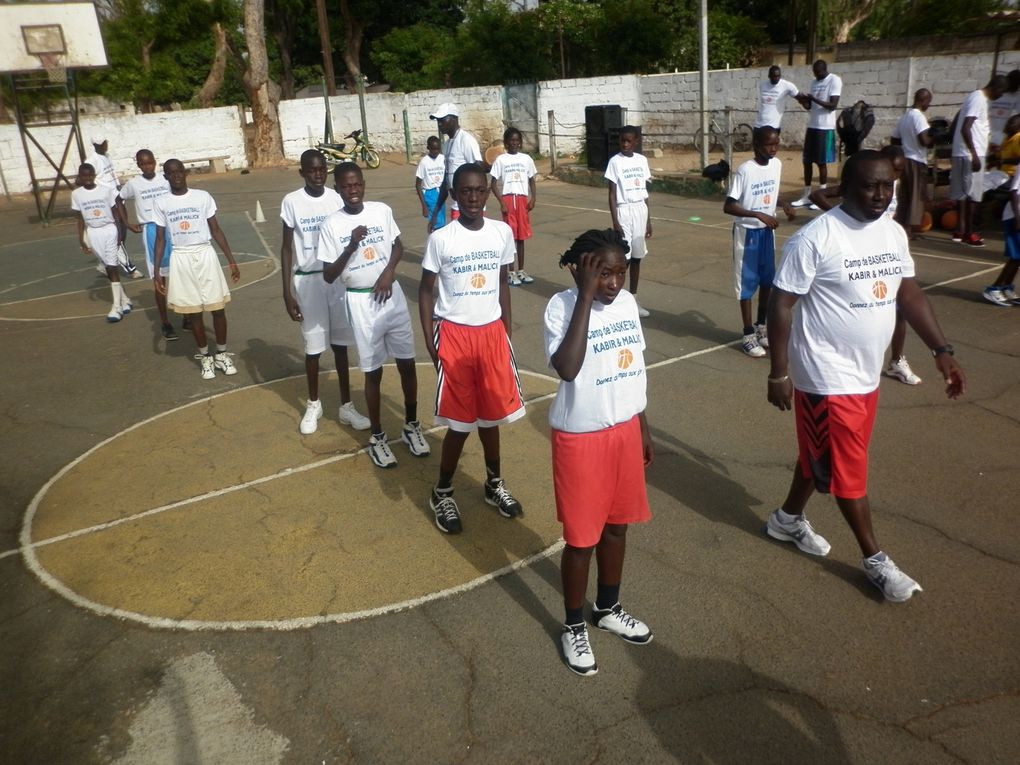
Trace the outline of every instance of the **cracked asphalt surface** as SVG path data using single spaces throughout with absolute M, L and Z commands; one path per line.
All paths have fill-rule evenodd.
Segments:
M 656 631 L 652 644 L 635 647 L 593 630 L 599 675 L 580 679 L 561 664 L 558 553 L 476 587 L 393 613 L 284 631 L 159 629 L 91 612 L 47 587 L 28 569 L 19 538 L 26 510 L 43 485 L 71 461 L 127 428 L 185 404 L 259 383 L 277 383 L 275 401 L 257 410 L 295 444 L 303 390 L 287 380 L 303 372 L 300 336 L 283 311 L 278 274 L 270 271 L 280 243 L 279 200 L 301 181 L 292 169 L 194 178 L 216 198 L 231 241 L 263 279 L 236 291 L 227 313 L 238 376 L 200 380 L 190 337 L 165 345 L 145 285 L 129 284 L 139 309 L 118 325 L 107 326 L 98 276 L 64 254 L 74 226 L 29 224 L 29 200 L 1 201 L 0 340 L 5 363 L 0 385 L 0 750 L 10 763 L 524 763 L 594 762 L 767 763 L 1015 763 L 1020 761 L 1020 613 L 1015 605 L 1020 557 L 1013 486 L 1020 435 L 1020 312 L 986 304 L 978 293 L 1001 263 L 1001 244 L 990 221 L 987 249 L 965 250 L 938 231 L 915 244 L 918 274 L 970 380 L 966 398 L 948 401 L 921 341 L 910 334 L 906 353 L 925 383 L 915 389 L 885 378 L 872 446 L 870 487 L 879 541 L 926 590 L 905 605 L 885 604 L 863 576 L 856 547 L 831 498 L 814 497 L 807 514 L 834 545 L 828 559 L 814 559 L 762 535 L 763 520 L 784 496 L 795 455 L 793 419 L 765 402 L 767 363 L 742 356 L 729 265 L 729 224 L 719 201 L 652 195 L 653 237 L 640 288 L 649 366 L 649 416 L 658 455 L 647 476 L 654 520 L 632 530 L 621 600 Z M 399 577 L 429 586 L 453 563 L 484 567 L 501 540 L 471 525 L 457 545 L 440 536 L 414 498 L 436 469 L 436 451 L 419 464 L 400 451 L 402 478 L 338 462 L 350 490 L 312 480 L 283 499 L 265 486 L 253 488 L 251 526 L 272 537 L 280 512 L 304 502 L 312 525 L 335 513 L 324 544 L 337 556 L 350 555 L 351 532 L 388 513 L 421 534 L 421 548 L 395 554 L 398 578 L 373 564 L 342 574 L 381 598 Z M 122 452 L 83 492 L 66 497 L 84 528 L 104 502 L 130 513 L 151 506 L 139 498 L 200 494 L 206 481 L 244 482 L 280 443 L 201 402 L 209 422 L 164 428 L 162 453 Z M 549 297 L 569 284 L 557 257 L 583 229 L 609 225 L 605 191 L 542 179 L 526 265 L 537 282 L 513 291 L 515 349 L 520 367 L 543 375 L 542 312 Z M 413 304 L 425 231 L 413 190 L 413 167 L 391 158 L 367 176 L 367 196 L 393 206 L 407 251 L 398 276 Z M 537 403 L 528 421 L 503 429 L 504 448 L 522 451 L 504 471 L 509 486 L 528 493 L 527 515 L 554 520 L 548 453 L 540 435 L 545 410 Z M 250 566 L 273 572 L 214 594 L 232 609 L 267 600 L 294 584 L 268 548 Z M 202 522 L 211 578 L 241 543 L 207 506 Z M 85 580 L 113 565 L 111 558 L 65 556 Z M 327 438 L 304 447 L 318 460 L 350 446 Z M 420 372 L 420 405 L 427 426 L 433 378 Z M 227 430 L 223 448 L 203 448 L 202 427 Z M 305 567 L 315 564 L 315 551 L 292 539 L 289 551 Z M 786 193 L 799 192 L 799 163 L 786 161 Z M 328 419 L 335 416 L 335 383 L 322 381 Z M 95 315 L 67 320 L 67 302 Z M 248 222 L 259 200 L 270 222 Z M 529 549 L 549 541 L 529 530 Z M 812 213 L 777 232 L 786 237 Z M 362 376 L 352 372 L 357 402 Z M 478 489 L 465 475 L 464 494 Z

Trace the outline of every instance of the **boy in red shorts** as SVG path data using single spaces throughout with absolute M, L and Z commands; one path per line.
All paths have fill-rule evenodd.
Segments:
M 503 141 L 507 151 L 496 158 L 490 171 L 492 192 L 500 201 L 502 220 L 511 227 L 517 254 L 517 270 L 511 268 L 509 272 L 510 286 L 533 283 L 534 279 L 524 270 L 525 240 L 533 237 L 529 214 L 534 208 L 537 195 L 535 181 L 537 172 L 533 159 L 528 155 L 521 152 L 523 137 L 518 128 L 510 127 L 504 132 Z
M 561 571 L 566 618 L 561 639 L 563 655 L 568 667 L 577 674 L 590 675 L 598 672 L 583 615 L 591 557 L 595 550 L 598 567 L 598 590 L 591 618 L 593 625 L 636 645 L 650 642 L 653 636 L 648 626 L 622 609 L 619 598 L 628 524 L 650 520 L 644 470 L 653 461 L 654 451 L 645 414 L 647 397 L 643 350 L 645 345 L 635 298 L 622 287 L 628 270 L 627 243 L 617 231 L 592 229 L 577 239 L 559 263 L 571 271 L 577 287 L 554 295 L 545 310 L 545 349 L 549 363 L 561 379 L 550 413 L 554 484 L 558 517 L 563 525 L 564 548 Z
M 452 190 L 460 211 L 459 218 L 431 235 L 426 246 L 419 292 L 419 308 L 426 347 L 438 373 L 435 423 L 449 426 L 443 442 L 438 481 L 428 501 L 438 528 L 445 533 L 459 533 L 462 529 L 458 506 L 453 497 L 452 479 L 468 435 L 477 429 L 482 444 L 487 476 L 484 499 L 508 519 L 521 515 L 522 507 L 506 488 L 501 477 L 499 425 L 517 420 L 526 413 L 510 340 L 511 316 L 507 271 L 515 256 L 513 236 L 507 224 L 484 218 L 484 207 L 489 191 L 486 173 L 480 165 L 470 162 L 458 168 L 453 177 Z

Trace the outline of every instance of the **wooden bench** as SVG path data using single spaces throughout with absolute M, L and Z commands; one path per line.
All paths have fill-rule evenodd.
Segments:
M 226 161 L 230 159 L 230 155 L 220 155 L 218 156 L 213 156 L 181 160 L 185 166 L 196 164 L 206 164 L 212 173 L 223 173 L 227 172 Z

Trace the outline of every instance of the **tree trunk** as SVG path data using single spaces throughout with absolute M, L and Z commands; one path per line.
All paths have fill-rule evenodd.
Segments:
M 877 0 L 855 0 L 848 9 L 842 11 L 839 15 L 843 16 L 834 24 L 833 41 L 836 45 L 848 43 L 851 32 L 855 27 L 868 18 L 876 8 Z
M 316 0 L 317 16 L 321 48 L 323 67 L 323 72 L 326 88 L 326 95 L 331 96 L 337 96 L 335 71 L 333 65 L 328 15 L 325 6 L 325 0 Z
M 194 96 L 193 101 L 203 108 L 208 108 L 212 106 L 224 82 L 228 51 L 226 34 L 220 22 L 215 22 L 212 27 L 215 44 L 214 58 L 208 75 L 204 83 Z
M 360 54 L 364 31 L 364 24 L 352 16 L 348 0 L 340 0 L 340 6 L 345 28 L 345 45 L 343 53 L 343 59 L 346 67 L 345 80 L 349 93 L 355 93 L 357 89 L 356 81 L 362 77 L 360 65 Z
M 250 159 L 253 167 L 279 166 L 285 162 L 278 108 L 281 88 L 269 78 L 267 49 L 265 43 L 264 0 L 243 0 L 244 32 L 248 54 L 247 67 L 243 76 L 243 83 L 251 105 L 254 127 L 253 155 Z

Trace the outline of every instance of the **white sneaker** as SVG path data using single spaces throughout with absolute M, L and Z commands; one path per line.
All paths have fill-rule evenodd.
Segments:
M 766 324 L 755 324 L 754 326 L 756 339 L 761 348 L 768 349 L 769 345 L 767 334 L 767 328 Z
M 921 383 L 922 379 L 914 373 L 905 357 L 900 357 L 890 361 L 889 366 L 883 371 L 886 375 L 899 380 L 908 385 L 917 385 Z
M 215 370 L 214 361 L 212 355 L 200 354 L 196 354 L 195 358 L 200 360 L 201 370 L 201 378 L 207 380 L 215 378 Z
M 107 315 L 106 319 L 109 323 L 113 323 L 118 322 L 122 319 L 122 314 L 121 310 L 119 306 L 113 306 Z
M 616 603 L 611 609 L 601 610 L 592 610 L 592 623 L 598 628 L 615 634 L 630 643 L 643 644 L 650 642 L 653 638 L 650 628 L 644 623 L 623 610 L 620 604 Z
M 779 520 L 778 514 L 779 510 L 774 510 L 768 517 L 765 527 L 767 535 L 777 540 L 793 542 L 800 550 L 806 553 L 823 557 L 829 553 L 831 546 L 822 536 L 816 533 L 805 515 L 794 516 L 795 520 L 785 524 Z
M 237 374 L 237 370 L 230 357 L 233 355 L 226 352 L 216 352 L 213 358 L 215 368 L 223 372 L 224 374 L 229 376 Z
M 639 304 L 638 303 L 637 308 L 638 314 L 640 318 L 645 318 L 650 316 L 650 312 Z
M 791 203 L 791 207 L 806 207 L 812 204 L 809 196 L 810 195 L 806 194 L 797 200 Z
M 120 308 L 122 315 L 126 315 L 130 313 L 133 309 L 133 304 L 130 300 L 126 299 L 121 303 Z
M 391 468 L 397 466 L 397 461 L 390 448 L 385 433 L 371 435 L 369 445 L 367 451 L 374 464 L 378 467 L 383 468 Z
M 530 284 L 534 282 L 534 278 L 527 273 L 523 269 L 517 272 L 518 278 L 522 284 Z
M 744 335 L 741 350 L 747 355 L 756 358 L 766 357 L 766 351 L 758 342 L 756 334 L 752 334 Z
M 510 286 L 520 286 L 522 283 L 517 271 L 509 271 L 509 282 Z
M 308 400 L 306 410 L 300 422 L 299 429 L 300 433 L 304 435 L 308 435 L 316 432 L 318 425 L 318 420 L 322 417 L 323 411 L 320 400 Z
M 338 416 L 340 424 L 345 424 L 358 431 L 368 430 L 371 424 L 369 419 L 358 412 L 352 402 L 347 402 L 339 407 Z
M 413 456 L 420 457 L 428 456 L 431 452 L 429 445 L 422 432 L 420 421 L 415 421 L 404 424 L 401 434 L 401 440 L 407 445 L 410 452 Z
M 1015 305 L 1020 305 L 1020 297 L 1015 290 L 1014 285 L 1010 284 L 1002 288 L 1001 292 L 1004 298 Z
M 982 296 L 990 302 L 1002 306 L 1009 307 L 1013 305 L 1011 301 L 1006 296 L 1003 289 L 995 286 L 989 286 L 983 290 Z
M 866 558 L 861 562 L 868 579 L 881 591 L 886 599 L 892 602 L 904 602 L 910 599 L 914 593 L 923 591 L 922 587 L 914 580 L 899 569 L 893 561 L 883 551 L 870 558 Z
M 579 675 L 586 676 L 595 674 L 598 670 L 592 650 L 586 625 L 582 623 L 578 625 L 564 625 L 561 641 L 563 656 L 568 668 Z

